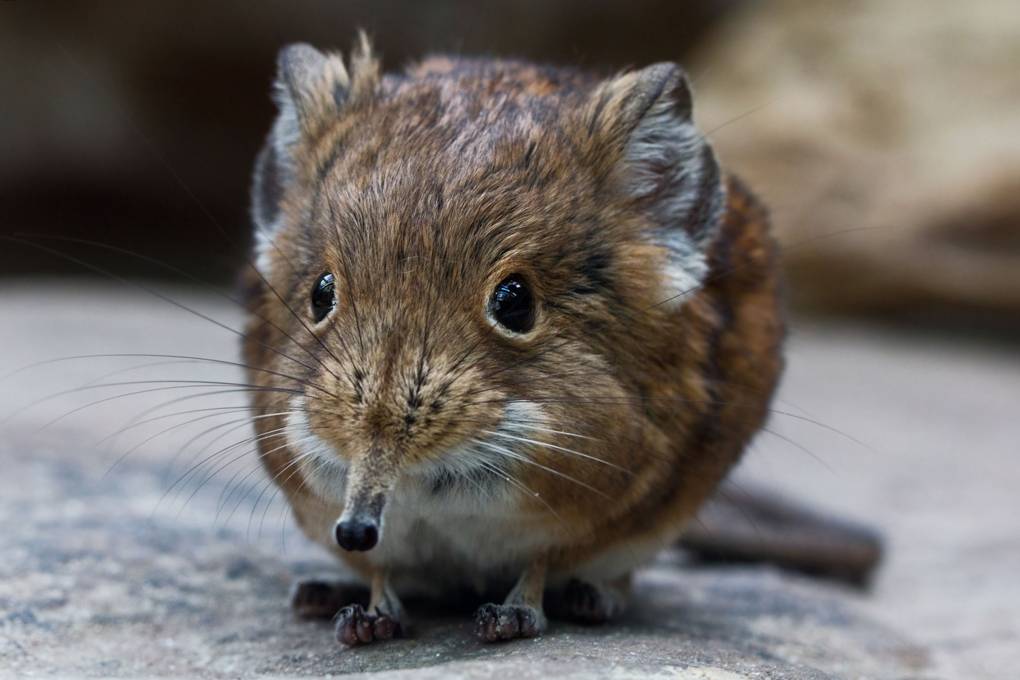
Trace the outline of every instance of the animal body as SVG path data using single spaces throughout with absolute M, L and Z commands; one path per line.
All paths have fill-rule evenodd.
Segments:
M 722 171 L 705 135 L 693 124 L 691 88 L 678 65 L 658 64 L 607 78 L 515 61 L 434 57 L 385 76 L 363 37 L 348 59 L 304 45 L 287 46 L 279 55 L 276 94 L 279 114 L 257 162 L 253 193 L 257 267 L 246 279 L 249 314 L 244 353 L 256 391 L 252 405 L 264 466 L 284 492 L 303 531 L 354 569 L 372 588 L 367 607 L 353 602 L 351 590 L 310 582 L 297 588 L 294 605 L 305 615 L 336 615 L 338 640 L 349 645 L 370 643 L 407 632 L 402 596 L 470 591 L 502 595 L 476 612 L 477 633 L 486 642 L 539 635 L 550 616 L 591 623 L 608 620 L 624 609 L 632 570 L 673 540 L 731 468 L 763 422 L 781 370 L 782 327 L 774 251 L 765 211 L 740 181 Z

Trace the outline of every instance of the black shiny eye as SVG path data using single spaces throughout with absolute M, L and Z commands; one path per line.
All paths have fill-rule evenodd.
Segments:
M 335 287 L 335 279 L 333 273 L 324 273 L 318 279 L 314 285 L 311 294 L 311 303 L 314 320 L 317 323 L 321 321 L 332 311 L 336 304 Z
M 515 333 L 526 333 L 532 329 L 535 321 L 534 302 L 533 295 L 522 278 L 516 274 L 512 274 L 499 283 L 491 295 L 488 306 L 489 312 L 494 320 L 505 328 Z

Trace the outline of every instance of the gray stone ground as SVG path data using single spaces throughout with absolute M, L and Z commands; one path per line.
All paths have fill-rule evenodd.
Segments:
M 0 677 L 83 676 L 272 677 L 381 672 L 408 678 L 482 677 L 763 678 L 1010 678 L 1020 657 L 1020 535 L 1018 531 L 1020 358 L 999 349 L 843 327 L 797 325 L 791 338 L 790 369 L 769 430 L 760 437 L 738 475 L 771 485 L 836 512 L 883 527 L 890 553 L 870 595 L 762 568 L 696 568 L 671 551 L 640 575 L 635 606 L 621 623 L 600 629 L 555 624 L 542 639 L 482 647 L 471 636 L 470 611 L 444 612 L 431 603 L 415 603 L 415 637 L 374 648 L 343 650 L 335 646 L 329 625 L 295 621 L 286 609 L 287 590 L 294 576 L 336 571 L 329 558 L 301 538 L 241 446 L 237 460 L 217 473 L 205 465 L 179 482 L 207 443 L 209 452 L 249 435 L 222 427 L 175 455 L 194 434 L 243 415 L 229 412 L 156 437 L 160 430 L 183 420 L 163 419 L 96 444 L 150 406 L 191 393 L 187 390 L 139 394 L 98 404 L 39 429 L 73 407 L 149 386 L 123 385 L 66 395 L 17 411 L 38 397 L 85 383 L 181 378 L 233 380 L 236 370 L 166 361 L 143 369 L 146 358 L 84 359 L 43 366 L 1 380 L 0 394 Z M 0 286 L 0 375 L 33 361 L 64 355 L 119 352 L 190 354 L 233 359 L 236 337 L 142 294 L 95 286 Z M 223 301 L 175 290 L 183 300 L 233 325 L 240 314 Z M 164 412 L 240 404 L 236 394 L 179 402 Z M 108 470 L 126 450 L 141 444 L 121 462 Z

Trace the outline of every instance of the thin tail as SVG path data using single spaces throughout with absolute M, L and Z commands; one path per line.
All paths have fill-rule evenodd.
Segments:
M 727 482 L 701 509 L 697 521 L 692 523 L 680 541 L 680 546 L 688 551 L 699 561 L 709 563 L 766 563 L 797 572 L 867 588 L 883 555 L 883 539 L 876 530 L 847 520 L 830 517 L 769 491 Z

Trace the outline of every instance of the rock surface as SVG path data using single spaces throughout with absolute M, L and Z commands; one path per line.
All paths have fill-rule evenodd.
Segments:
M 489 677 L 496 672 L 522 677 L 637 677 L 697 668 L 709 678 L 776 677 L 816 679 L 844 676 L 844 668 L 873 677 L 896 677 L 923 660 L 923 655 L 897 635 L 859 616 L 843 594 L 763 570 L 685 570 L 665 562 L 643 573 L 633 611 L 622 624 L 597 629 L 556 624 L 542 639 L 487 647 L 474 639 L 470 610 L 442 614 L 426 603 L 417 603 L 413 638 L 347 651 L 336 644 L 331 625 L 296 621 L 287 610 L 287 592 L 292 578 L 336 569 L 295 535 L 287 522 L 286 551 L 281 543 L 278 506 L 263 523 L 260 509 L 248 530 L 249 507 L 224 526 L 215 522 L 215 496 L 192 499 L 183 513 L 166 502 L 154 512 L 163 490 L 158 467 L 132 464 L 97 479 L 86 450 L 73 440 L 56 437 L 43 447 L 16 434 L 8 435 L 0 461 L 17 472 L 0 482 L 5 529 L 0 542 L 5 559 L 0 566 L 0 601 L 4 641 L 0 646 L 4 669 L 15 676 L 42 674 L 115 676 L 174 675 L 192 677 L 232 677 L 258 674 L 305 675 L 406 670 L 409 677 Z M 33 451 L 31 462 L 18 461 L 25 450 Z
M 244 425 L 215 444 L 201 440 L 176 453 L 191 438 L 225 420 L 216 417 L 159 435 L 174 420 L 154 422 L 96 444 L 146 409 L 179 396 L 162 392 L 110 400 L 53 422 L 61 414 L 95 400 L 137 390 L 137 386 L 85 390 L 17 410 L 43 395 L 91 381 L 106 383 L 165 378 L 236 379 L 235 369 L 142 358 L 80 359 L 37 367 L 2 378 L 0 456 L 0 676 L 171 676 L 208 678 L 390 673 L 394 677 L 563 677 L 736 679 L 749 678 L 1006 678 L 1016 659 L 1020 596 L 1014 584 L 1020 553 L 1015 531 L 1018 426 L 1006 420 L 1020 385 L 1020 366 L 1015 357 L 845 329 L 808 328 L 793 335 L 789 374 L 770 429 L 803 445 L 810 455 L 766 434 L 757 440 L 743 473 L 885 529 L 892 550 L 870 596 L 763 568 L 696 568 L 672 551 L 640 574 L 634 606 L 621 623 L 597 629 L 556 624 L 541 639 L 484 647 L 472 638 L 470 611 L 443 612 L 430 603 L 410 603 L 415 625 L 413 638 L 355 651 L 337 648 L 329 625 L 295 621 L 287 609 L 287 592 L 295 576 L 334 572 L 334 563 L 299 536 L 242 445 L 235 468 L 192 467 L 207 453 L 247 435 Z M 84 287 L 8 287 L 0 290 L 0 375 L 33 361 L 65 355 L 117 352 L 195 354 L 233 360 L 234 337 L 142 295 Z M 233 325 L 238 312 L 214 299 L 183 293 L 179 299 Z M 220 408 L 236 402 L 217 395 L 201 403 Z M 778 414 L 808 414 L 788 422 Z M 176 410 L 200 408 L 184 401 Z

